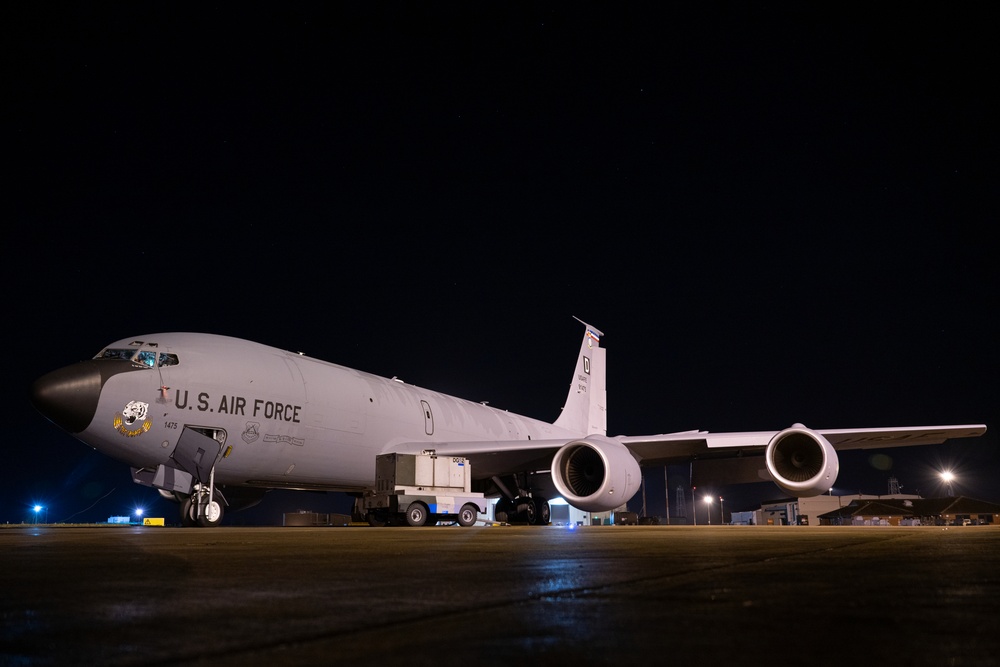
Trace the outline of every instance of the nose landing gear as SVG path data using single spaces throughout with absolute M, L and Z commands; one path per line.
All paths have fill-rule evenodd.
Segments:
M 185 496 L 179 496 L 182 500 L 180 518 L 183 526 L 215 527 L 221 524 L 227 502 L 223 496 L 215 486 L 215 467 L 223 457 L 222 448 L 226 439 L 226 431 L 219 429 L 210 429 L 199 427 L 185 426 L 170 457 L 179 469 L 186 474 L 189 486 L 185 489 L 174 487 L 181 494 L 191 491 Z
M 201 484 L 197 484 L 192 494 L 183 501 L 181 507 L 181 524 L 188 527 L 198 526 L 205 527 L 214 527 L 221 524 L 224 514 L 224 505 L 220 494 Z

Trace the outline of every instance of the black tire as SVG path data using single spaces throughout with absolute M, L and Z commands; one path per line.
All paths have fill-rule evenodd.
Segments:
M 207 501 L 207 494 L 204 495 L 203 502 L 198 506 L 199 514 L 197 519 L 198 525 L 205 527 L 216 527 L 221 525 L 225 512 L 224 505 L 216 499 L 209 503 Z
M 370 526 L 377 527 L 383 527 L 387 525 L 387 521 L 386 512 L 373 510 L 368 512 L 367 513 L 367 521 Z
M 549 525 L 551 521 L 551 511 L 550 506 L 547 500 L 539 497 L 540 498 L 536 498 L 537 514 L 537 525 Z
M 494 517 L 498 523 L 508 523 L 511 517 L 514 513 L 514 507 L 513 502 L 505 498 L 500 498 L 495 506 Z
M 182 527 L 196 527 L 198 524 L 194 516 L 194 504 L 191 496 L 188 496 L 181 501 L 179 513 Z
M 470 503 L 462 507 L 458 515 L 458 525 L 462 527 L 469 527 L 475 524 L 478 518 L 478 508 Z
M 411 526 L 418 527 L 425 525 L 427 522 L 429 513 L 427 508 L 422 502 L 414 502 L 409 505 L 405 514 L 407 523 Z
M 530 497 L 523 497 L 516 500 L 518 511 L 518 519 L 530 525 L 536 525 L 538 521 L 538 513 L 536 504 L 534 499 Z

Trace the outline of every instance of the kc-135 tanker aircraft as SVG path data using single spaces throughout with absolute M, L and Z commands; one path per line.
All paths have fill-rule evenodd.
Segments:
M 473 491 L 497 497 L 496 518 L 531 523 L 548 523 L 548 499 L 558 496 L 585 512 L 609 511 L 623 506 L 641 487 L 641 467 L 694 461 L 715 467 L 713 480 L 718 484 L 769 480 L 793 496 L 819 495 L 833 487 L 839 468 L 837 450 L 936 444 L 950 439 L 980 436 L 987 430 L 983 424 L 892 428 L 812 429 L 798 423 L 778 431 L 715 433 L 697 430 L 655 435 L 607 436 L 605 351 L 600 345 L 601 331 L 582 322 L 585 331 L 564 407 L 552 424 L 246 340 L 201 333 L 160 333 L 114 341 L 93 358 L 46 374 L 32 385 L 32 402 L 44 416 L 84 443 L 132 468 L 133 480 L 179 503 L 182 525 L 216 526 L 225 512 L 256 504 L 270 488 L 348 492 L 360 499 L 375 489 L 376 455 L 434 452 L 440 457 L 464 457 L 470 463 Z

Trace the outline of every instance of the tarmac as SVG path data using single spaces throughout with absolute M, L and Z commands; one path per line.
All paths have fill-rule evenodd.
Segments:
M 843 527 L 631 526 L 543 527 L 307 528 L 27 527 L 0 529 L 0 665 L 306 665 L 333 664 L 469 666 L 674 664 L 816 666 L 835 665 L 997 665 L 1000 660 L 1000 526 L 942 527 Z

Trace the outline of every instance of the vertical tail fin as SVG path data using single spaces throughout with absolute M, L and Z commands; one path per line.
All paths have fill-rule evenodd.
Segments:
M 606 435 L 607 430 L 605 356 L 605 350 L 600 347 L 600 338 L 604 333 L 574 317 L 584 325 L 585 331 L 574 374 L 562 412 L 553 425 L 583 435 L 597 434 Z

